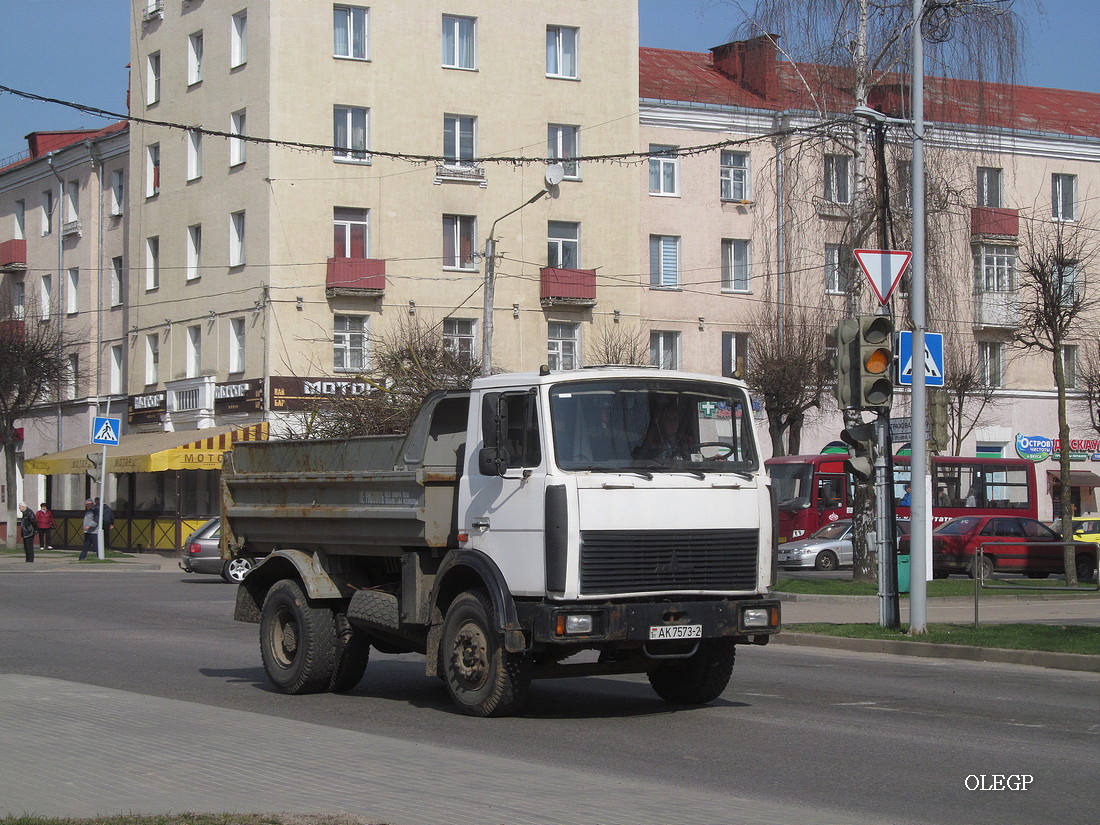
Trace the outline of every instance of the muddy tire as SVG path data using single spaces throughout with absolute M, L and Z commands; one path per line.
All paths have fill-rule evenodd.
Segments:
M 505 650 L 502 636 L 496 629 L 495 615 L 489 595 L 481 590 L 472 590 L 461 594 L 452 603 L 446 613 L 440 649 L 441 673 L 454 704 L 463 714 L 479 717 L 495 717 L 511 715 L 520 711 L 526 701 L 530 683 L 529 659 L 525 655 L 509 653 Z
M 711 639 L 702 641 L 697 652 L 690 658 L 662 661 L 647 673 L 653 690 L 663 699 L 672 704 L 703 704 L 713 701 L 721 695 L 730 681 L 735 660 L 736 646 L 731 639 Z
M 343 610 L 333 610 L 333 617 L 336 636 L 334 664 L 329 689 L 334 692 L 346 692 L 354 689 L 362 679 L 369 661 L 370 644 L 366 636 L 352 628 Z
M 328 691 L 333 681 L 336 653 L 336 629 L 332 611 L 327 607 L 308 599 L 297 582 L 286 579 L 277 582 L 269 591 L 263 603 L 260 625 L 260 647 L 265 670 L 272 683 L 279 691 L 290 694 L 305 694 Z

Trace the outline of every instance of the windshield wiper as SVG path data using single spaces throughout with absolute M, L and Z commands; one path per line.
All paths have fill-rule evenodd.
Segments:
M 615 473 L 634 474 L 649 480 L 653 480 L 653 474 L 643 469 L 621 467 L 592 466 L 585 468 L 587 471 L 597 473 Z

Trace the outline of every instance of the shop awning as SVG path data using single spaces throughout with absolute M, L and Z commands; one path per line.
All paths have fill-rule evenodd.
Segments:
M 1070 485 L 1076 487 L 1100 487 L 1100 476 L 1091 471 L 1083 470 L 1070 470 Z M 1059 481 L 1060 470 L 1047 470 L 1048 478 L 1052 481 Z
M 220 470 L 223 455 L 235 442 L 268 440 L 268 424 L 261 423 L 241 428 L 230 425 L 202 430 L 129 434 L 121 436 L 119 446 L 107 446 L 106 471 L 112 473 L 149 472 L 183 469 Z M 24 471 L 29 474 L 51 475 L 88 472 L 93 467 L 88 455 L 99 456 L 103 447 L 90 444 L 23 461 Z

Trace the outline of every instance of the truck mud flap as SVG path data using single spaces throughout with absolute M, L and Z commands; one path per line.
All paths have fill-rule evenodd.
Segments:
M 419 625 L 410 625 L 401 623 L 398 597 L 394 594 L 372 590 L 361 590 L 352 596 L 346 612 L 349 623 L 356 629 L 369 637 L 373 646 L 385 653 L 413 651 L 424 652 L 425 648 L 426 628 Z

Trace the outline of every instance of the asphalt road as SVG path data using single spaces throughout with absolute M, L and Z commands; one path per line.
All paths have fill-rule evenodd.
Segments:
M 918 823 L 1095 823 L 1093 797 L 1100 770 L 1100 722 L 1096 714 L 1100 675 L 1037 668 L 772 646 L 742 649 L 731 686 L 720 700 L 707 707 L 674 710 L 657 699 L 642 676 L 536 681 L 528 714 L 517 719 L 477 720 L 454 713 L 441 682 L 425 676 L 420 657 L 375 655 L 362 684 L 352 694 L 287 697 L 270 690 L 260 665 L 256 627 L 230 621 L 235 588 L 216 578 L 167 573 L 108 575 L 73 573 L 0 576 L 0 673 L 33 675 L 282 718 L 506 759 L 513 763 L 586 772 L 609 788 L 648 778 L 704 794 L 723 793 L 835 812 L 869 822 Z M 1004 774 L 1034 776 L 1026 791 L 966 789 Z M 0 725 L 6 708 L 0 695 Z

